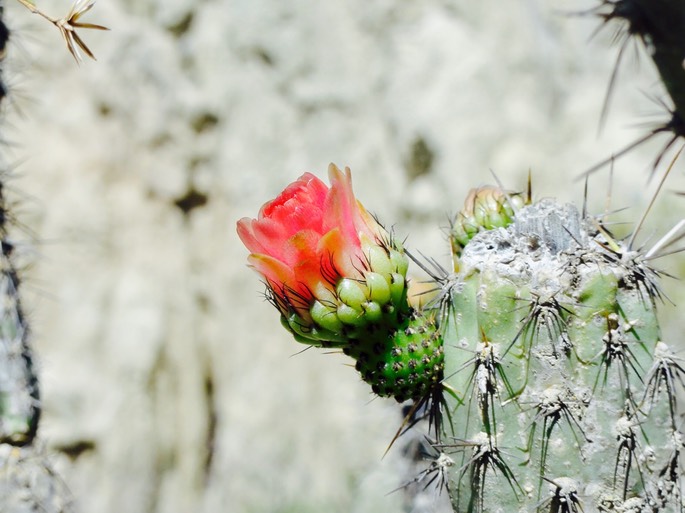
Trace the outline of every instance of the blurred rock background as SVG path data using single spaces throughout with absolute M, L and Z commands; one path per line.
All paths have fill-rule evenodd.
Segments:
M 400 406 L 372 397 L 343 356 L 303 350 L 280 327 L 277 314 L 264 299 L 258 277 L 245 266 L 246 253 L 235 234 L 235 220 L 250 215 L 305 170 L 324 175 L 329 161 L 352 168 L 357 196 L 414 249 L 449 264 L 443 230 L 471 187 L 493 182 L 491 168 L 508 188 L 522 190 L 531 168 L 536 197 L 552 196 L 581 205 L 583 188 L 576 175 L 644 133 L 642 122 L 659 119 L 661 90 L 650 60 L 631 44 L 621 67 L 606 128 L 598 135 L 599 114 L 618 49 L 610 46 L 613 27 L 590 39 L 598 20 L 567 15 L 595 6 L 597 2 L 530 0 L 469 2 L 453 0 L 330 0 L 326 2 L 263 0 L 100 0 L 84 20 L 109 26 L 112 32 L 80 32 L 99 60 L 76 66 L 53 28 L 12 1 L 6 0 L 6 21 L 14 33 L 5 76 L 13 94 L 3 118 L 4 160 L 15 172 L 11 182 L 27 258 L 23 295 L 40 361 L 44 414 L 39 435 L 72 493 L 77 512 L 246 512 L 358 512 L 439 510 L 444 496 L 411 503 L 402 492 L 387 494 L 413 476 L 400 445 L 381 458 L 401 419 Z M 643 211 L 655 182 L 646 183 L 651 162 L 660 148 L 657 140 L 616 162 L 611 208 L 631 207 L 617 217 L 633 221 Z M 667 191 L 650 219 L 643 240 L 663 234 L 683 211 L 682 200 Z M 603 171 L 590 181 L 590 206 L 595 212 L 605 209 L 609 173 Z M 38 6 L 59 16 L 71 7 L 67 0 L 44 0 Z M 682 332 L 667 304 L 665 337 Z M 666 189 L 683 190 L 681 160 Z M 670 281 L 665 290 L 677 302 L 682 284 Z M 677 273 L 677 258 L 665 267 Z

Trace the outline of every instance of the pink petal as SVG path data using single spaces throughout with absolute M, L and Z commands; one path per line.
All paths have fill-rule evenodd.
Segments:
M 248 257 L 248 264 L 264 277 L 269 284 L 275 288 L 279 288 L 289 283 L 294 283 L 294 274 L 291 268 L 278 260 L 263 254 L 250 254 Z
M 303 262 L 309 262 L 311 261 L 318 262 L 317 248 L 321 235 L 317 232 L 310 230 L 304 230 L 296 233 L 285 242 L 276 256 L 289 266 L 293 267 Z
M 336 227 L 340 229 L 344 238 L 348 240 L 350 244 L 359 244 L 355 222 L 357 216 L 356 211 L 358 207 L 352 190 L 351 179 L 351 173 L 347 167 L 345 174 L 333 164 L 329 164 L 329 178 L 331 182 L 331 187 L 324 210 L 324 219 L 323 230 L 327 231 Z
M 245 217 L 239 220 L 237 224 L 237 232 L 239 237 L 248 250 L 252 253 L 266 253 L 267 251 L 262 242 L 255 234 L 254 227 L 258 220 Z
M 320 239 L 318 246 L 318 253 L 320 256 L 321 266 L 325 265 L 324 273 L 352 278 L 361 277 L 360 270 L 363 256 L 360 248 L 351 243 L 344 236 L 341 230 L 336 228 L 330 231 Z
M 322 233 L 323 213 L 320 205 L 309 203 L 303 203 L 299 201 L 302 198 L 293 198 L 287 203 L 283 205 L 278 209 L 273 211 L 271 218 L 273 221 L 282 225 L 285 231 L 291 234 L 301 230 L 313 230 L 319 233 Z
M 263 276 L 269 286 L 277 296 L 284 298 L 286 303 L 301 307 L 306 305 L 312 298 L 311 291 L 305 284 L 297 280 L 293 268 L 267 255 L 255 254 L 251 254 L 248 258 L 248 263 L 259 273 Z
M 287 186 L 284 190 L 278 197 L 262 206 L 259 213 L 259 218 L 266 217 L 270 217 L 274 211 L 292 199 L 295 198 L 298 203 L 307 204 L 313 204 L 323 206 L 326 195 L 328 191 L 328 187 L 318 178 L 310 173 L 304 173 L 299 179 Z

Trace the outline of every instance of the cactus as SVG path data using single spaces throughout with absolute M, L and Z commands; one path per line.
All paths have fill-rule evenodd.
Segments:
M 0 227 L 0 247 L 2 251 L 0 258 L 0 294 L 2 298 L 2 310 L 0 314 L 0 442 L 20 446 L 30 444 L 35 436 L 40 415 L 38 383 L 34 368 L 32 352 L 29 346 L 29 330 L 22 311 L 19 295 L 19 282 L 18 275 L 12 260 L 13 247 L 4 228 Z M 2 195 L 2 186 L 0 183 L 0 210 L 6 212 Z
M 275 247 L 269 258 L 295 254 L 283 242 L 269 244 L 271 225 L 246 237 L 244 225 L 265 220 L 241 220 L 238 233 L 252 252 L 251 263 L 265 278 L 269 295 L 296 340 L 323 347 L 337 347 L 357 361 L 355 367 L 376 394 L 414 403 L 396 436 L 425 415 L 433 426 L 429 465 L 413 482 L 424 480 L 447 490 L 456 513 L 515 512 L 682 512 L 685 508 L 682 478 L 684 441 L 676 399 L 685 383 L 685 366 L 673 348 L 675 341 L 662 341 L 656 312 L 661 299 L 660 273 L 650 263 L 675 241 L 684 221 L 648 251 L 635 246 L 637 230 L 628 239 L 614 237 L 604 220 L 550 200 L 535 202 L 493 186 L 473 190 L 452 223 L 449 233 L 453 270 L 418 263 L 434 277 L 436 297 L 423 308 L 408 305 L 405 292 L 392 302 L 376 304 L 381 323 L 374 321 L 371 251 L 353 273 L 326 272 L 327 301 L 315 301 L 317 284 L 302 292 L 300 280 L 283 287 L 262 266 L 264 247 Z M 648 48 L 673 104 L 668 120 L 611 157 L 588 170 L 586 176 L 658 134 L 667 133 L 670 137 L 653 164 L 655 170 L 665 153 L 683 134 L 683 93 L 685 89 L 685 7 L 680 0 L 603 0 L 594 12 L 606 23 L 617 20 L 626 22 L 620 41 L 635 36 Z M 338 262 L 345 253 L 323 238 L 328 255 L 297 253 L 308 262 Z M 390 257 L 404 254 L 402 248 L 385 235 L 377 246 Z M 344 292 L 359 289 L 352 304 Z M 296 267 L 302 262 L 281 258 L 287 266 Z M 405 283 L 404 269 L 391 269 Z M 303 237 L 294 231 L 287 235 L 293 242 Z
M 311 236 L 309 228 L 290 221 L 307 211 L 306 226 L 313 225 L 308 195 L 291 194 L 302 186 L 301 179 L 262 209 L 259 220 L 241 219 L 238 233 L 252 252 L 251 263 L 265 278 L 269 296 L 297 341 L 322 347 L 337 347 L 357 361 L 356 368 L 377 394 L 415 402 L 410 416 L 425 412 L 435 424 L 434 456 L 428 470 L 449 491 L 455 512 L 518 511 L 578 512 L 583 511 L 681 511 L 683 498 L 681 485 L 683 437 L 680 431 L 676 398 L 685 370 L 667 342 L 661 340 L 656 314 L 660 296 L 659 272 L 649 265 L 672 240 L 668 237 L 646 252 L 634 248 L 635 236 L 618 240 L 606 228 L 602 219 L 580 214 L 575 207 L 546 200 L 534 203 L 492 187 L 474 190 L 453 223 L 450 237 L 456 271 L 434 273 L 439 294 L 423 310 L 409 306 L 405 292 L 390 294 L 388 285 L 404 283 L 405 264 L 402 249 L 376 230 L 375 244 L 364 245 L 360 255 L 330 243 L 339 238 L 322 229 L 320 242 L 300 243 Z M 331 166 L 332 187 L 315 203 L 316 207 L 340 209 L 340 183 L 350 178 Z M 313 281 L 287 274 L 303 257 L 302 264 L 325 263 Z M 320 250 L 288 261 L 299 247 Z M 342 227 L 350 225 L 344 217 L 335 217 Z M 355 204 L 348 188 L 349 205 Z
M 671 101 L 671 106 L 660 100 L 661 105 L 667 112 L 667 118 L 643 136 L 589 169 L 585 174 L 590 174 L 659 134 L 667 134 L 669 138 L 653 162 L 652 172 L 654 172 L 666 152 L 681 138 L 685 137 L 685 37 L 685 5 L 682 0 L 600 0 L 599 5 L 591 11 L 602 20 L 603 26 L 613 21 L 620 24 L 614 38 L 621 43 L 615 68 L 610 80 L 602 116 L 605 117 L 609 98 L 625 48 L 634 37 L 641 42 L 654 62 L 665 90 Z
M 8 232 L 12 217 L 4 193 L 6 176 L 0 176 L 0 294 L 2 306 L 0 310 L 0 445 L 5 443 L 17 446 L 30 444 L 35 436 L 40 414 L 38 384 L 34 370 L 33 358 L 29 343 L 29 330 L 23 313 L 19 296 L 19 280 L 13 254 L 14 246 Z M 0 46 L 3 54 L 9 38 L 9 31 L 0 18 Z M 0 86 L 1 101 L 6 91 L 4 86 Z
M 72 499 L 68 488 L 53 469 L 47 452 L 37 440 L 37 434 L 41 410 L 38 379 L 30 342 L 30 330 L 24 314 L 20 297 L 20 281 L 15 252 L 16 246 L 11 236 L 13 216 L 12 205 L 5 196 L 8 173 L 3 171 L 0 175 L 0 432 L 0 510 L 9 513 L 23 513 L 33 511 L 40 511 L 48 513 L 65 513 L 72 510 Z M 80 28 L 107 30 L 103 26 L 79 22 L 79 18 L 94 6 L 92 1 L 77 0 L 64 18 L 51 18 L 40 11 L 29 0 L 18 0 L 33 12 L 46 18 L 58 28 L 69 51 L 77 63 L 82 61 L 81 51 L 93 59 L 94 55 L 75 31 Z M 4 7 L 0 1 L 0 66 L 5 56 L 11 33 L 3 21 Z M 3 105 L 8 91 L 0 78 L 0 101 Z
M 475 236 L 461 251 L 459 272 L 443 279 L 443 291 L 440 297 L 441 329 L 445 343 L 445 386 L 450 405 L 445 409 L 446 430 L 438 446 L 454 463 L 449 486 L 455 511 L 634 511 L 627 506 L 641 504 L 639 511 L 680 511 L 683 497 L 680 483 L 682 439 L 675 406 L 677 385 L 681 384 L 683 368 L 667 344 L 661 340 L 655 311 L 659 298 L 659 274 L 647 264 L 650 256 L 630 247 L 630 241 L 615 240 L 596 218 L 581 216 L 575 207 L 546 200 L 520 209 L 508 227 L 485 231 Z
M 651 264 L 677 239 L 684 221 L 649 250 L 636 247 L 637 230 L 628 239 L 617 238 L 607 229 L 606 220 L 548 200 L 537 202 L 492 186 L 474 190 L 450 227 L 453 270 L 420 263 L 434 277 L 436 297 L 421 309 L 408 304 L 405 292 L 390 302 L 374 302 L 372 252 L 349 256 L 343 245 L 335 246 L 326 231 L 318 233 L 319 241 L 303 225 L 274 240 L 279 215 L 269 216 L 274 201 L 263 208 L 258 220 L 241 220 L 237 231 L 251 252 L 251 265 L 265 277 L 267 294 L 298 341 L 323 347 L 337 347 L 357 361 L 355 366 L 377 394 L 414 402 L 398 434 L 424 415 L 434 424 L 430 463 L 413 482 L 427 481 L 447 490 L 456 513 L 515 512 L 682 512 L 685 508 L 682 478 L 684 446 L 677 397 L 685 383 L 685 366 L 673 348 L 673 341 L 662 341 L 656 312 L 661 299 L 660 273 Z M 672 102 L 667 121 L 586 172 L 586 176 L 660 133 L 670 135 L 653 164 L 655 170 L 667 150 L 685 134 L 683 118 L 685 83 L 685 7 L 682 0 L 601 0 L 593 12 L 605 23 L 621 21 L 619 62 L 629 38 L 637 37 L 649 51 Z M 323 278 L 315 281 L 282 278 L 303 264 L 319 264 Z M 390 260 L 404 251 L 389 238 L 376 236 L 376 248 Z M 389 271 L 402 277 L 382 280 L 383 288 L 407 281 L 397 266 Z M 340 202 L 326 200 L 317 204 L 324 212 Z M 308 212 L 308 206 L 291 204 L 293 214 Z M 284 206 L 291 198 L 285 193 L 274 202 Z M 354 224 L 343 216 L 339 218 L 342 227 Z M 305 246 L 327 250 L 301 252 Z M 422 345 L 426 353 L 413 356 Z
M 659 242 L 647 253 L 633 248 L 635 237 L 620 241 L 610 234 L 601 219 L 581 215 L 575 207 L 544 200 L 534 204 L 491 187 L 474 190 L 453 223 L 450 237 L 456 271 L 435 276 L 440 292 L 423 310 L 409 307 L 403 285 L 406 266 L 401 248 L 369 217 L 361 225 L 349 222 L 354 201 L 348 177 L 331 165 L 331 190 L 307 174 L 262 209 L 259 220 L 241 219 L 238 233 L 252 252 L 251 263 L 265 278 L 273 303 L 297 341 L 322 347 L 337 347 L 357 361 L 356 368 L 378 395 L 415 400 L 414 413 L 423 406 L 435 424 L 433 471 L 441 473 L 456 512 L 513 511 L 630 511 L 637 503 L 645 511 L 680 511 L 683 498 L 680 482 L 682 438 L 677 418 L 676 393 L 685 371 L 667 343 L 661 340 L 655 311 L 660 298 L 659 273 L 648 264 L 668 244 Z M 345 245 L 336 230 L 348 226 L 360 231 L 346 234 L 353 240 Z M 320 242 L 311 241 L 311 226 L 320 226 Z M 318 273 L 308 278 L 311 263 L 322 265 Z M 321 209 L 323 224 L 312 213 Z M 323 188 L 321 194 L 309 194 L 309 189 Z M 308 268 L 298 273 L 298 261 Z

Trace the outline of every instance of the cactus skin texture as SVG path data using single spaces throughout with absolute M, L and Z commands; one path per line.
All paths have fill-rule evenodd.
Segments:
M 676 387 L 680 387 L 683 370 L 678 359 L 660 337 L 655 304 L 659 300 L 658 275 L 628 243 L 613 239 L 595 218 L 582 218 L 575 207 L 545 200 L 518 210 L 509 226 L 485 231 L 474 236 L 462 249 L 457 273 L 444 278 L 439 305 L 445 357 L 445 397 L 439 458 L 450 457 L 447 485 L 455 512 L 682 512 L 681 483 L 683 441 L 676 415 Z
M 0 442 L 18 446 L 30 444 L 36 435 L 40 413 L 38 381 L 35 373 L 32 352 L 29 346 L 29 330 L 23 314 L 19 296 L 19 280 L 11 259 L 12 247 L 3 232 L 0 244 L 0 295 L 2 299 L 0 310 Z M 2 209 L 2 187 L 0 183 L 0 209 Z

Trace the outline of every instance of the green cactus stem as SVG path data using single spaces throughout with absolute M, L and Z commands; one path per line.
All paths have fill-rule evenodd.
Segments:
M 478 233 L 464 247 L 459 260 L 459 272 L 445 280 L 441 304 L 445 360 L 445 388 L 450 390 L 443 420 L 444 435 L 437 447 L 454 461 L 448 487 L 456 513 L 519 512 L 682 511 L 681 474 L 683 442 L 677 419 L 675 396 L 684 372 L 678 359 L 660 335 L 656 314 L 659 274 L 648 266 L 642 255 L 608 233 L 596 218 L 582 218 L 575 207 L 546 200 L 518 210 L 509 226 Z
M 371 337 L 359 340 L 350 340 L 348 345 L 343 349 L 344 353 L 356 359 L 356 367 L 364 380 L 372 386 L 372 390 L 379 396 L 394 397 L 399 403 L 409 399 L 420 400 L 428 395 L 443 379 L 443 344 L 433 315 L 422 315 L 411 308 L 408 313 L 404 314 L 398 327 L 389 332 L 382 332 L 376 337 Z

